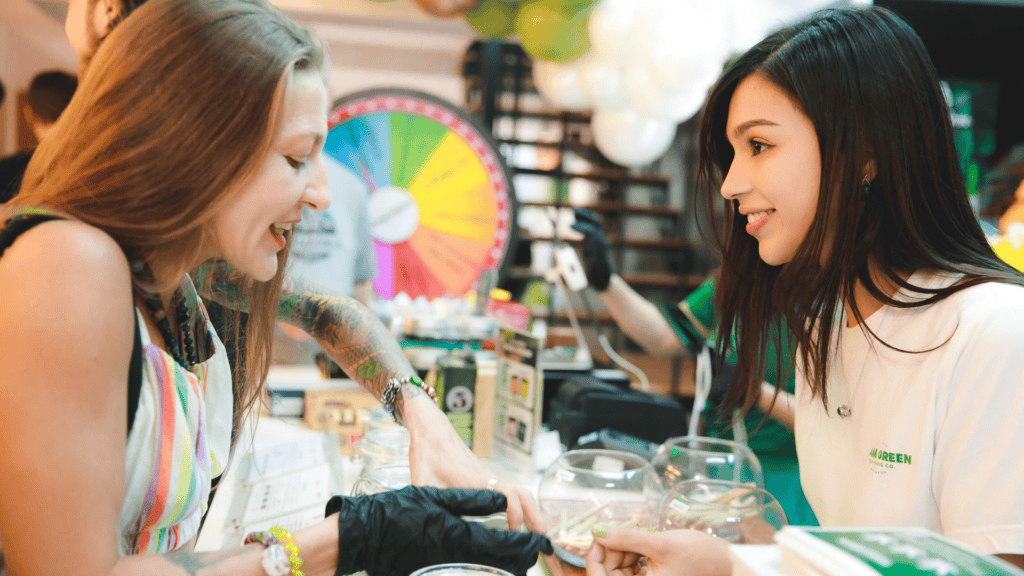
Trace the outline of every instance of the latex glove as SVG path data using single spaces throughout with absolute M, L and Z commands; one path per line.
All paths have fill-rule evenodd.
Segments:
M 506 498 L 500 493 L 492 491 L 409 486 L 400 490 L 359 497 L 334 496 L 327 504 L 326 515 L 338 513 L 339 549 L 336 576 L 351 574 L 364 569 L 370 576 L 407 575 L 423 567 L 445 563 L 476 563 L 499 568 L 521 576 L 538 561 L 538 553 L 552 554 L 553 548 L 548 538 L 535 533 L 502 531 L 485 528 L 482 524 L 462 520 L 460 516 L 484 516 L 505 510 Z
M 599 536 L 600 528 L 596 528 L 593 545 L 586 556 L 586 576 L 632 576 L 643 573 L 649 576 L 729 576 L 732 572 L 731 561 L 728 554 L 728 542 L 705 533 L 692 530 L 672 530 L 661 532 L 646 532 L 641 530 L 612 528 L 607 531 L 606 536 Z
M 586 209 L 574 208 L 576 222 L 571 227 L 584 235 L 583 254 L 587 278 L 590 285 L 599 292 L 607 290 L 611 276 L 614 271 L 611 259 L 609 242 L 596 215 Z
M 454 430 L 447 416 L 424 393 L 406 398 L 403 409 L 404 417 L 403 423 L 410 433 L 410 465 L 413 484 L 419 486 L 429 485 L 444 488 L 461 488 L 484 489 L 490 479 L 496 476 L 470 450 Z M 524 523 L 530 531 L 542 534 L 548 532 L 539 507 L 530 490 L 500 480 L 493 488 L 507 497 L 507 515 L 510 528 L 516 530 Z

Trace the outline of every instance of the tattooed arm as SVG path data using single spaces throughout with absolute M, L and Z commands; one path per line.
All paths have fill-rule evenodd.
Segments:
M 289 275 L 285 278 L 278 307 L 278 319 L 304 331 L 314 338 L 327 354 L 352 378 L 376 397 L 380 399 L 388 380 L 416 374 L 399 345 L 386 328 L 368 309 L 353 299 L 315 284 L 300 276 Z M 247 311 L 249 303 L 239 297 L 238 288 L 241 278 L 240 274 L 224 261 L 206 264 L 195 273 L 195 283 L 202 287 L 203 297 L 235 310 Z M 396 402 L 396 414 L 401 421 L 405 398 L 416 394 L 417 387 L 409 386 Z
M 381 397 L 389 380 L 414 375 L 414 371 L 398 343 L 379 319 L 368 309 L 354 299 L 334 292 L 297 275 L 285 278 L 278 310 L 278 319 L 303 330 L 313 337 L 328 355 L 350 376 L 377 398 Z M 396 418 L 404 422 L 406 400 L 424 393 L 418 386 L 406 385 L 396 400 Z
M 307 332 L 346 373 L 377 398 L 381 397 L 389 380 L 416 374 L 398 343 L 382 323 L 364 306 L 352 299 L 318 285 L 300 276 L 289 276 L 285 279 L 278 311 L 278 319 Z M 493 474 L 465 445 L 437 405 L 417 385 L 405 384 L 396 400 L 395 416 L 410 432 L 410 461 L 413 484 L 484 489 Z M 197 285 L 205 286 L 204 296 L 226 306 L 244 310 L 244 303 L 237 298 L 238 273 L 225 264 L 215 264 L 197 272 Z M 509 524 L 514 528 L 525 522 L 532 531 L 545 532 L 538 506 L 528 490 L 500 481 L 495 488 L 507 496 Z

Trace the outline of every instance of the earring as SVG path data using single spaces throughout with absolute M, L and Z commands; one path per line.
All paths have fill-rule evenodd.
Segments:
M 871 186 L 873 185 L 869 181 L 866 174 L 862 182 L 862 186 L 861 191 L 864 196 L 869 196 L 871 191 Z

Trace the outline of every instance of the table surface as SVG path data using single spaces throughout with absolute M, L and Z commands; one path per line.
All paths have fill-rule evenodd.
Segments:
M 245 427 L 237 443 L 236 451 L 220 483 L 208 513 L 204 527 L 197 540 L 195 551 L 213 551 L 239 545 L 242 535 L 235 518 L 238 508 L 236 496 L 243 488 L 242 463 L 252 456 L 252 450 L 266 450 L 282 444 L 322 437 L 327 433 L 310 429 L 301 419 L 265 416 L 258 419 L 255 428 Z M 535 497 L 541 474 L 531 470 L 526 460 L 510 458 L 499 449 L 492 457 L 483 460 L 499 479 L 530 489 Z M 332 467 L 333 485 L 342 494 L 349 494 L 362 469 L 360 464 L 341 454 L 334 455 L 338 464 Z M 546 568 L 541 561 L 528 572 L 528 576 L 577 576 L 583 574 L 583 570 L 565 564 L 555 558 L 550 558 Z M 337 442 L 326 444 L 337 446 Z

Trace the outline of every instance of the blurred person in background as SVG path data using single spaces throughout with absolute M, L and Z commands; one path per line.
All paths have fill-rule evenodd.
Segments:
M 73 96 L 78 84 L 78 79 L 73 75 L 57 69 L 40 73 L 33 77 L 26 96 L 26 103 L 22 111 L 26 121 L 31 127 L 37 142 L 41 142 L 55 124 Z M 0 160 L 0 203 L 6 202 L 14 196 L 20 187 L 21 179 L 34 151 L 34 150 L 18 153 Z

